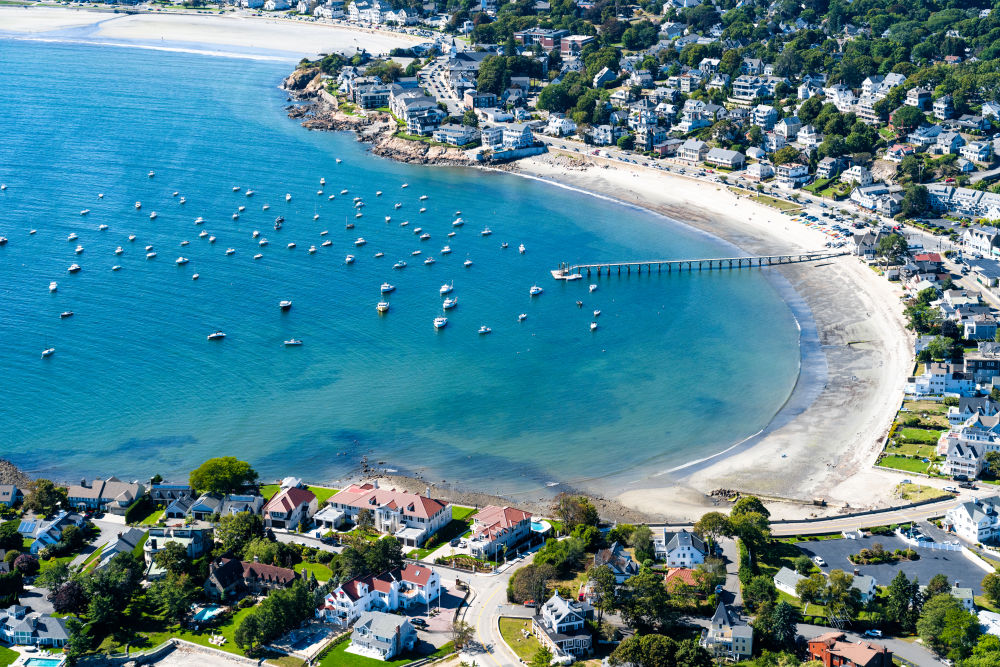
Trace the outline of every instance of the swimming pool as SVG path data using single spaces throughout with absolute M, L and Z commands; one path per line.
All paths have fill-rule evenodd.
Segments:
M 543 534 L 547 532 L 551 529 L 551 525 L 546 521 L 542 520 L 543 521 L 531 521 L 530 526 L 531 531 L 534 532 Z
M 222 612 L 222 607 L 215 605 L 208 605 L 200 608 L 193 616 L 193 620 L 199 622 L 205 622 L 209 621 Z
M 22 664 L 26 667 L 59 667 L 64 663 L 65 659 L 63 658 L 40 658 L 32 657 Z

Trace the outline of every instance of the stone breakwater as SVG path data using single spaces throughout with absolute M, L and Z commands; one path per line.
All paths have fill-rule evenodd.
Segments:
M 4 459 L 0 459 L 0 484 L 12 484 L 24 490 L 30 484 L 31 478 L 11 462 Z
M 327 92 L 321 70 L 317 68 L 303 68 L 295 71 L 283 82 L 282 88 L 288 92 L 291 98 L 308 103 L 287 107 L 289 117 L 302 120 L 302 125 L 311 130 L 345 131 L 354 132 L 360 142 L 371 143 L 373 154 L 403 162 L 417 164 L 472 165 L 476 162 L 460 149 L 405 139 L 396 135 L 399 128 L 394 118 L 385 112 L 353 111 L 347 112 L 341 107 L 337 98 Z

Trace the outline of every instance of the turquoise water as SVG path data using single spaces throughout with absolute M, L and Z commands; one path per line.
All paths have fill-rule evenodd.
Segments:
M 25 667 L 59 667 L 64 663 L 64 659 L 60 658 L 37 658 L 31 657 L 24 663 Z
M 588 294 L 587 281 L 556 283 L 548 272 L 561 262 L 732 255 L 733 250 L 716 240 L 639 210 L 510 175 L 404 165 L 374 157 L 348 135 L 307 131 L 285 116 L 279 84 L 287 65 L 125 48 L 0 40 L 1 117 L 0 234 L 11 240 L 0 252 L 0 426 L 4 455 L 31 471 L 70 480 L 88 474 L 180 477 L 209 455 L 232 454 L 251 460 L 265 478 L 290 474 L 330 482 L 356 471 L 362 455 L 396 469 L 486 490 L 525 491 L 555 480 L 599 488 L 601 480 L 638 468 L 655 472 L 720 450 L 764 427 L 789 394 L 798 370 L 797 330 L 793 317 L 764 274 L 754 271 L 600 278 L 598 291 Z M 431 327 L 441 310 L 440 284 L 453 281 L 459 302 L 443 332 Z M 396 284 L 387 316 L 375 313 L 383 281 Z M 344 229 L 356 194 L 368 204 L 355 230 Z M 445 236 L 458 209 L 467 223 L 451 240 Z M 588 330 L 594 308 L 602 310 L 597 332 Z M 255 229 L 272 242 L 263 249 L 250 236 Z M 229 334 L 223 342 L 205 341 L 216 328 Z M 422 243 L 412 230 L 419 225 L 434 237 Z M 257 191 L 252 198 L 231 191 L 234 184 Z M 302 338 L 302 347 L 284 348 L 283 339 Z M 219 239 L 214 245 L 197 235 L 202 228 Z M 279 213 L 287 219 L 281 231 L 270 228 Z M 159 253 L 155 261 L 144 258 L 147 243 Z M 546 290 L 536 298 L 527 294 L 535 282 Z M 295 304 L 286 314 L 276 306 L 284 298 Z M 400 272 L 390 268 L 400 258 L 410 265 Z M 247 208 L 236 222 L 230 217 L 240 204 Z M 485 323 L 494 333 L 476 335 Z M 454 253 L 437 254 L 447 242 Z
M 192 617 L 194 621 L 202 622 L 210 620 L 222 612 L 222 608 L 216 605 L 208 605 L 199 609 Z

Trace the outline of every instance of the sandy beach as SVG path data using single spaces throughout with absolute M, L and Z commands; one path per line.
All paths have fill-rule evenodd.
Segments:
M 131 14 L 116 14 L 106 11 L 37 7 L 0 7 L 0 36 L 132 46 L 248 58 L 293 61 L 335 51 L 353 53 L 360 47 L 376 54 L 383 54 L 396 47 L 404 48 L 424 40 L 414 36 L 391 32 L 356 29 L 341 25 L 229 13 L 221 15 L 176 12 Z
M 764 432 L 711 459 L 675 470 L 650 470 L 623 484 L 613 497 L 626 506 L 669 520 L 693 519 L 716 504 L 705 494 L 718 487 L 794 501 L 774 506 L 775 517 L 798 517 L 850 508 L 882 507 L 892 502 L 897 476 L 870 468 L 902 396 L 902 387 L 912 365 L 911 344 L 899 303 L 901 291 L 852 257 L 847 256 L 813 263 L 781 266 L 776 286 L 785 296 L 803 327 L 803 359 L 799 381 L 786 404 Z M 821 250 L 828 237 L 793 221 L 776 210 L 738 196 L 726 187 L 638 166 L 554 153 L 516 162 L 514 172 L 607 196 L 660 213 L 724 239 L 750 254 Z M 822 511 L 805 504 L 823 498 L 831 506 Z M 810 332 L 808 320 L 816 324 Z

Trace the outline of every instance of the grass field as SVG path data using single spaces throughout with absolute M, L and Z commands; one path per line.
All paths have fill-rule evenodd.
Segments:
M 878 464 L 884 467 L 896 469 L 911 472 L 915 472 L 927 474 L 929 467 L 934 463 L 925 463 L 920 459 L 908 458 L 901 456 L 890 454 L 882 457 Z
M 131 619 L 131 629 L 141 638 L 142 646 L 132 638 L 131 649 L 156 647 L 172 637 L 178 638 L 211 648 L 215 648 L 238 655 L 245 655 L 235 644 L 233 638 L 236 629 L 243 619 L 255 609 L 251 607 L 236 612 L 225 624 L 200 631 L 192 631 L 176 625 L 169 625 L 157 616 L 143 615 L 137 619 Z M 110 635 L 100 645 L 98 652 L 124 652 L 124 647 Z M 220 648 L 208 643 L 211 636 L 222 634 L 227 640 Z
M 330 497 L 340 490 L 326 487 L 312 486 L 305 487 L 317 497 L 318 505 L 321 509 Z M 269 500 L 277 493 L 280 488 L 278 484 L 270 484 L 260 486 L 260 491 L 265 500 Z
M 338 644 L 325 655 L 318 667 L 376 667 L 380 666 L 395 667 L 400 667 L 421 658 L 444 656 L 454 651 L 453 643 L 449 642 L 436 650 L 429 644 L 422 642 L 418 645 L 417 650 L 397 659 L 389 661 L 383 661 L 347 653 L 346 650 L 351 643 L 348 639 Z
M 166 510 L 162 510 L 156 509 L 149 515 L 139 522 L 141 526 L 142 525 L 151 526 L 156 524 L 164 514 Z
M 952 494 L 930 486 L 915 484 L 901 484 L 896 487 L 902 499 L 912 502 L 919 502 L 937 499 L 944 499 L 953 497 Z
M 443 544 L 446 544 L 456 537 L 464 537 L 469 535 L 471 531 L 471 521 L 469 517 L 477 512 L 476 508 L 452 505 L 452 511 L 453 519 L 436 533 L 439 538 L 434 546 L 429 548 L 418 548 L 410 551 L 406 556 L 417 559 L 423 559 Z
M 318 563 L 308 563 L 305 562 L 294 565 L 293 569 L 297 572 L 309 572 L 313 573 L 319 582 L 324 582 L 330 580 L 332 576 L 332 571 L 326 565 Z
M 0 667 L 6 667 L 12 664 L 20 657 L 18 653 L 5 647 L 0 646 Z
M 945 431 L 931 429 L 903 427 L 897 430 L 896 435 L 897 440 L 901 442 L 927 444 L 936 444 L 941 435 Z
M 900 455 L 917 456 L 921 458 L 934 458 L 936 455 L 936 446 L 929 444 L 907 443 L 898 443 L 894 444 L 890 443 L 886 448 L 886 453 Z
M 500 617 L 499 622 L 499 630 L 504 640 L 522 661 L 530 662 L 535 654 L 542 646 L 530 632 L 531 622 L 527 619 Z M 526 638 L 521 630 L 526 630 L 530 633 Z

